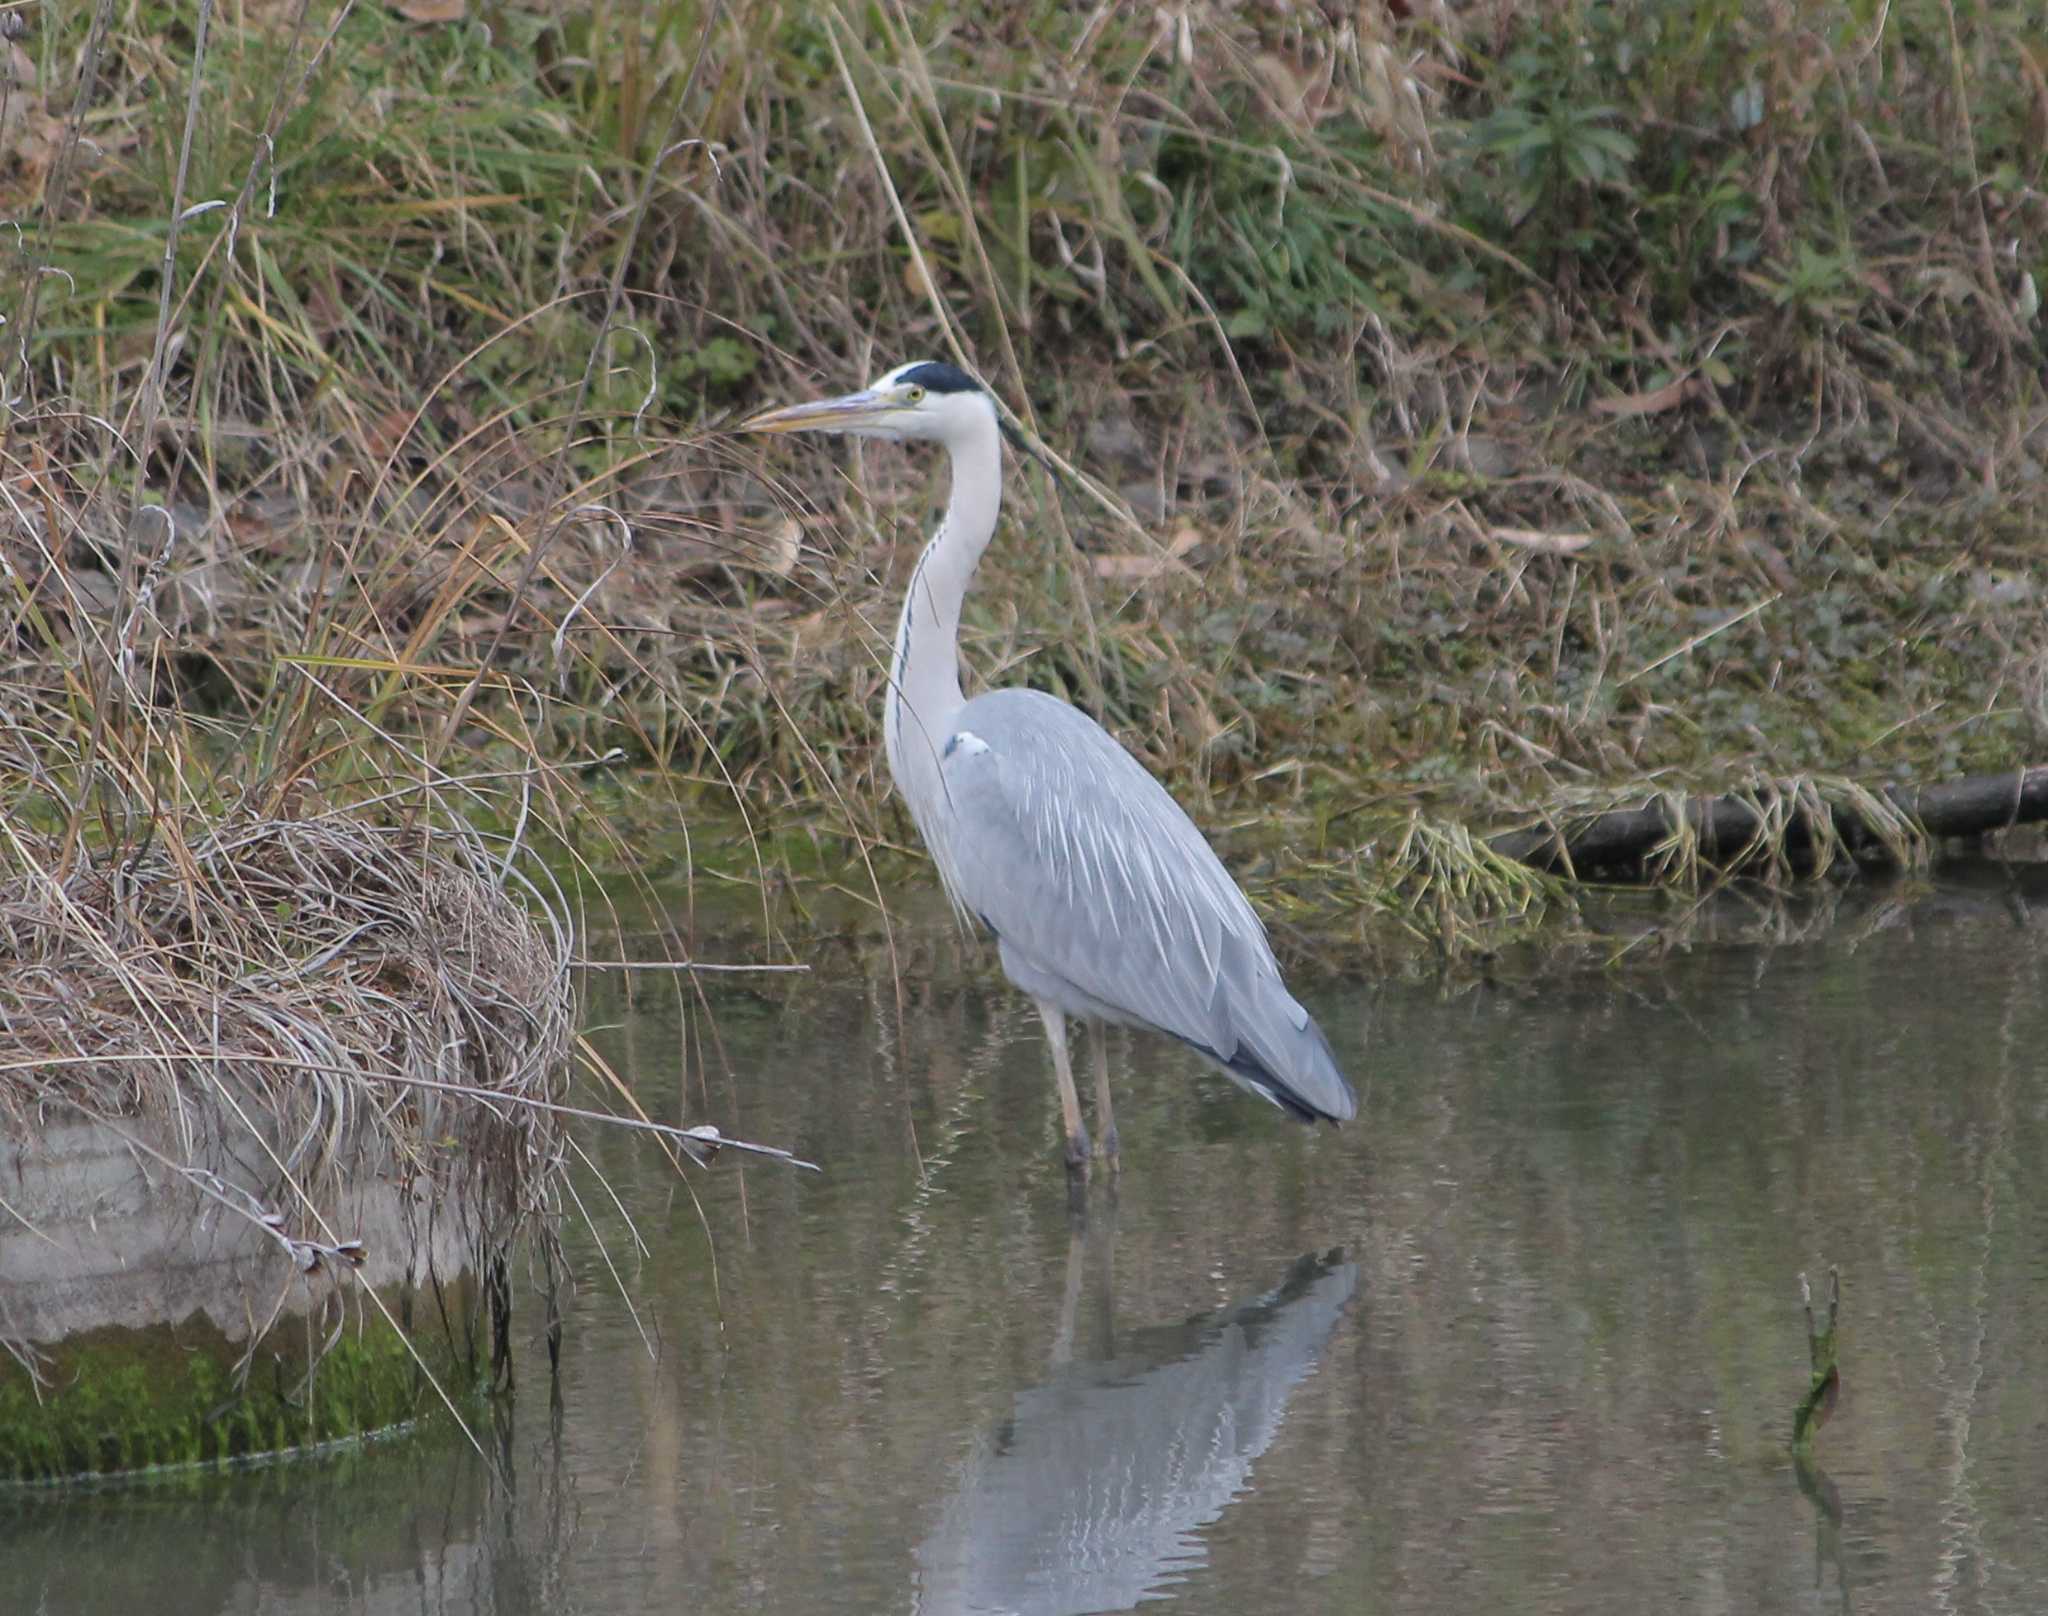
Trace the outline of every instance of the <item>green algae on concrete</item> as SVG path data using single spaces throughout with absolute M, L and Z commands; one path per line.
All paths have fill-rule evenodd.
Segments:
M 480 1367 L 436 1325 L 407 1338 L 360 1294 L 350 1296 L 344 1328 L 331 1342 L 314 1333 L 305 1317 L 294 1318 L 265 1335 L 252 1351 L 197 1314 L 180 1324 L 146 1329 L 107 1328 L 37 1351 L 35 1377 L 20 1361 L 0 1358 L 0 1482 L 46 1482 L 289 1453 L 398 1426 L 443 1406 L 431 1380 L 458 1400 L 480 1382 Z

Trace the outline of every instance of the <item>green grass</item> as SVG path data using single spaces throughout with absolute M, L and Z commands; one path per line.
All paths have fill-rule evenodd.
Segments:
M 145 561 L 121 536 L 131 500 L 196 512 L 134 634 L 158 667 L 153 702 L 257 737 L 207 788 L 365 795 L 418 765 L 543 771 L 546 833 L 610 868 L 684 812 L 731 811 L 864 846 L 904 838 L 876 767 L 879 643 L 933 498 L 929 469 L 893 452 L 760 456 L 715 430 L 737 408 L 832 387 L 954 341 L 1099 498 L 1014 471 L 1010 521 L 968 614 L 969 657 L 1099 711 L 1210 825 L 1251 824 L 1325 868 L 1352 868 L 1378 814 L 1486 824 L 1601 792 L 1712 786 L 1767 771 L 1934 775 L 2011 766 L 2041 745 L 2048 613 L 2038 582 L 2044 512 L 2041 283 L 2048 278 L 2048 75 L 2029 3 L 1794 3 L 1762 16 L 1732 0 L 1568 1 L 1398 25 L 1376 8 L 1341 35 L 1315 8 L 1195 5 L 1183 33 L 1146 8 L 640 3 L 414 24 L 389 7 L 248 8 L 214 16 L 188 137 L 194 11 L 114 0 L 70 178 L 52 188 L 96 14 L 73 8 L 21 41 L 39 76 L 0 197 L 23 231 L 0 245 L 12 420 L 0 468 L 16 495 L 17 681 L 89 728 L 108 686 L 37 671 L 132 608 Z M 1184 568 L 1136 578 L 1128 560 L 1179 536 Z M 614 753 L 654 769 L 610 785 L 581 766 Z M 178 223 L 167 319 L 161 265 L 174 211 L 222 199 Z M 595 786 L 614 803 L 596 832 L 580 806 Z

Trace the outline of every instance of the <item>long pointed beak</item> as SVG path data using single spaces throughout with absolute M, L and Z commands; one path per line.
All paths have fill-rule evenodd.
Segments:
M 810 430 L 843 431 L 855 428 L 879 416 L 891 407 L 892 401 L 872 389 L 825 400 L 778 407 L 761 412 L 740 423 L 736 431 L 779 434 Z

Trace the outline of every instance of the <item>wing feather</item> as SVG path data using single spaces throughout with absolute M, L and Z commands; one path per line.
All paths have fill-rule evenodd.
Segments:
M 1001 689 L 966 703 L 942 763 L 945 826 L 925 828 L 950 894 L 998 934 L 1011 975 L 1070 1010 L 1159 1028 L 1204 1051 L 1240 1082 L 1304 1117 L 1350 1118 L 1356 1102 L 1315 1023 L 1285 989 L 1258 916 L 1193 823 L 1144 767 L 1084 713 L 1041 692 Z

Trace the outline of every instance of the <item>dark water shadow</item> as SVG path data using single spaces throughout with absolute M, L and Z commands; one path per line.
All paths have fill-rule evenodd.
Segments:
M 1806 1452 L 1794 1453 L 1794 1478 L 1801 1493 L 1814 1508 L 1814 1590 L 1817 1595 L 1825 1591 L 1831 1570 L 1841 1609 L 1845 1614 L 1853 1609 L 1848 1569 L 1841 1542 L 1844 1508 L 1841 1493 L 1833 1478 Z
M 935 1528 L 917 1549 L 916 1610 L 925 1616 L 996 1612 L 1041 1616 L 1129 1609 L 1206 1564 L 1202 1533 L 1247 1489 L 1251 1467 L 1274 1441 L 1292 1391 L 1315 1369 L 1356 1289 L 1359 1269 L 1339 1252 L 1304 1256 L 1269 1290 L 1218 1311 L 1167 1326 L 1119 1332 L 1114 1323 L 1113 1217 L 1077 1224 L 1070 1248 L 1051 1378 L 1016 1394 L 1010 1416 L 981 1439 L 965 1461 Z M 1085 1297 L 1095 1317 L 1080 1317 Z
M 1678 953 L 1699 947 L 1730 946 L 1765 949 L 1824 946 L 1852 950 L 1885 931 L 1930 931 L 1988 923 L 2031 932 L 2048 924 L 2048 865 L 1959 855 L 1943 858 L 1933 872 L 1873 872 L 1850 879 L 1821 879 L 1783 888 L 1731 877 L 1688 899 L 1667 889 L 1589 886 L 1579 896 L 1580 915 L 1596 960 L 1662 964 Z
M 192 1467 L 95 1486 L 15 1487 L 0 1492 L 0 1611 L 205 1613 L 289 1609 L 389 1612 L 536 1612 L 561 1608 L 562 1564 L 577 1531 L 572 1491 L 562 1481 L 559 1430 L 513 1455 L 513 1403 L 504 1399 L 469 1408 L 472 1428 L 493 1464 L 446 1425 L 345 1445 L 319 1455 L 244 1466 Z

